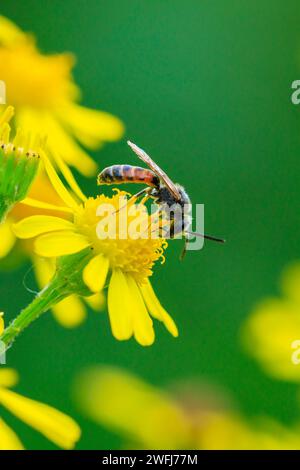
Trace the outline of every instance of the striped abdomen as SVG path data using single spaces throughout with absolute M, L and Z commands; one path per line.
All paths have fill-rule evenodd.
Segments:
M 149 186 L 158 187 L 160 183 L 160 181 L 156 174 L 149 169 L 147 169 L 140 167 L 128 165 L 114 165 L 104 169 L 98 176 L 97 181 L 99 185 L 104 184 L 136 183 L 143 183 Z

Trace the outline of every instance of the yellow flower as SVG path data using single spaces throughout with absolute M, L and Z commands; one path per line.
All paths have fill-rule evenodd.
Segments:
M 63 326 L 67 328 L 73 328 L 78 326 L 85 320 L 87 313 L 85 302 L 94 310 L 103 310 L 105 303 L 105 299 L 103 293 L 98 293 L 93 296 L 85 298 L 73 295 L 53 306 L 51 310 L 56 320 Z M 5 221 L 0 226 L 0 259 L 4 258 L 10 254 L 16 243 L 16 237 L 12 229 L 13 224 L 16 223 L 26 217 L 34 215 L 59 215 L 69 219 L 69 214 L 58 211 L 30 206 L 21 202 L 16 204 Z M 52 277 L 55 271 L 55 259 L 45 259 L 37 256 L 33 253 L 31 240 L 19 240 L 18 249 L 23 257 L 29 257 L 32 262 L 35 275 L 38 284 L 40 288 L 44 288 L 48 283 Z M 43 203 L 58 207 L 64 204 L 58 196 L 45 173 L 41 172 L 35 180 L 30 192 L 31 200 L 39 199 Z
M 42 213 L 47 214 L 50 210 L 31 207 L 21 203 L 29 189 L 31 198 L 38 196 L 42 202 L 59 205 L 63 204 L 57 195 L 44 172 L 40 172 L 37 178 L 35 178 L 39 159 L 38 154 L 40 147 L 38 140 L 30 147 L 30 140 L 19 130 L 15 138 L 10 143 L 10 129 L 9 122 L 13 115 L 15 109 L 10 106 L 0 115 L 0 219 L 5 217 L 9 211 L 8 217 L 0 225 L 0 258 L 7 256 L 14 246 L 16 238 L 12 230 L 12 223 L 27 215 Z M 60 323 L 67 327 L 74 327 L 81 323 L 85 317 L 86 310 L 82 301 L 77 296 L 73 296 L 58 304 L 53 309 L 54 314 Z M 36 257 L 33 262 L 39 283 L 43 288 L 54 272 L 49 273 L 49 268 Z M 29 242 L 22 244 L 22 251 L 32 257 L 32 252 Z M 104 300 L 98 294 L 98 308 L 103 307 Z M 35 148 L 34 153 L 31 148 Z
M 10 390 L 10 387 L 15 386 L 19 378 L 15 370 L 6 368 L 4 369 L 0 368 L 0 405 L 7 409 L 14 415 L 30 426 L 38 431 L 58 446 L 67 449 L 72 449 L 80 437 L 81 432 L 79 426 L 68 416 L 50 406 L 23 396 Z M 0 450 L 21 450 L 24 448 L 20 440 L 13 430 L 0 417 Z
M 83 174 L 89 176 L 95 173 L 97 168 L 96 164 L 83 149 L 80 144 L 90 149 L 98 149 L 104 141 L 115 141 L 120 138 L 123 132 L 123 126 L 120 120 L 110 114 L 80 106 L 77 102 L 80 94 L 79 89 L 72 78 L 71 71 L 74 65 L 74 57 L 69 54 L 43 55 L 38 51 L 32 36 L 21 31 L 16 25 L 6 18 L 0 16 L 0 78 L 6 83 L 7 101 L 16 107 L 16 124 L 26 131 L 34 130 L 42 135 L 46 133 L 48 137 L 48 143 L 51 149 L 58 146 L 63 148 L 66 162 L 75 167 Z
M 15 109 L 10 106 L 0 116 L 0 212 L 3 207 L 3 218 L 9 210 L 9 215 L 0 225 L 0 258 L 6 257 L 15 246 L 16 238 L 12 230 L 12 224 L 28 215 L 46 214 L 53 213 L 53 209 L 50 213 L 48 206 L 58 205 L 57 214 L 61 215 L 59 208 L 63 203 L 53 188 L 45 172 L 41 170 L 34 180 L 37 169 L 37 163 L 29 160 L 40 160 L 32 156 L 33 152 L 28 146 L 30 140 L 19 130 L 15 138 L 10 143 L 10 129 L 9 122 L 13 115 Z M 86 309 L 82 300 L 74 295 L 54 306 L 52 310 L 57 320 L 64 326 L 70 328 L 77 326 L 83 321 L 86 315 Z M 32 244 L 25 240 L 21 247 L 23 254 L 31 257 L 38 282 L 41 288 L 45 286 L 53 275 L 55 268 L 51 267 L 56 263 L 45 262 L 36 256 L 32 258 Z M 102 309 L 104 305 L 104 298 L 102 294 L 98 294 L 85 301 L 93 308 Z M 24 199 L 30 187 L 30 200 L 33 204 L 37 196 L 40 202 L 45 203 L 45 207 L 41 208 L 23 204 L 21 199 Z M 33 172 L 26 176 L 26 166 L 33 166 Z M 11 149 L 17 148 L 18 152 L 14 154 Z M 35 151 L 36 156 L 40 148 L 36 147 Z M 20 166 L 20 171 L 16 170 Z M 68 214 L 64 215 L 68 219 Z M 36 145 L 39 145 L 37 139 Z M 4 151 L 1 146 L 4 145 Z
M 191 433 L 190 424 L 185 414 L 176 401 L 167 393 L 143 381 L 137 377 L 120 369 L 112 367 L 94 367 L 80 374 L 75 385 L 75 395 L 76 401 L 86 416 L 101 424 L 121 434 L 137 448 L 158 449 L 191 449 Z
M 95 366 L 79 374 L 74 385 L 74 397 L 81 410 L 87 417 L 104 426 L 120 434 L 125 440 L 127 447 L 149 449 L 199 449 L 203 450 L 286 449 L 300 449 L 299 429 L 295 426 L 287 429 L 278 423 L 266 418 L 258 418 L 248 421 L 238 413 L 225 408 L 224 404 L 220 403 L 218 391 L 206 386 L 198 387 L 187 394 L 173 393 L 157 388 L 145 382 L 141 379 L 123 370 L 113 367 Z
M 242 340 L 247 350 L 261 365 L 267 373 L 278 379 L 295 382 L 300 382 L 300 366 L 296 356 L 300 354 L 300 298 L 299 294 L 300 286 L 300 264 L 296 263 L 286 269 L 283 275 L 281 285 L 283 293 L 283 297 L 267 299 L 258 304 L 244 324 L 242 332 Z
M 265 418 L 254 419 L 249 423 L 237 413 L 222 411 L 224 412 L 212 413 L 208 415 L 204 426 L 199 436 L 198 446 L 202 449 L 209 450 L 300 450 L 300 443 L 299 430 L 297 426 L 293 426 L 290 430 L 273 420 Z
M 87 312 L 84 304 L 87 303 L 95 310 L 103 309 L 104 305 L 104 299 L 103 294 L 98 294 L 94 297 L 84 299 L 74 295 L 57 304 L 51 309 L 56 320 L 63 326 L 68 328 L 72 328 L 76 327 L 82 323 L 86 317 Z M 47 215 L 55 213 L 55 211 L 47 209 L 29 206 L 22 203 L 16 204 L 5 221 L 0 226 L 0 259 L 9 255 L 16 243 L 16 237 L 12 229 L 13 224 L 26 217 L 34 215 Z M 32 247 L 32 242 L 27 240 L 19 240 L 18 249 L 23 257 L 29 257 L 33 264 L 33 268 L 39 287 L 44 288 L 48 283 L 52 277 L 55 271 L 55 259 L 43 259 L 33 254 Z M 59 206 L 63 203 L 54 190 L 46 174 L 42 171 L 35 180 L 31 189 L 30 194 L 31 198 L 39 198 L 42 203 Z M 58 209 L 56 214 L 61 215 Z M 63 215 L 68 219 L 68 214 Z
M 19 238 L 26 239 L 35 238 L 34 249 L 37 255 L 47 258 L 56 258 L 77 253 L 85 249 L 89 249 L 91 258 L 83 271 L 83 281 L 92 293 L 98 293 L 102 291 L 111 272 L 108 289 L 108 310 L 113 335 L 120 340 L 126 340 L 133 336 L 142 346 L 151 345 L 155 338 L 153 324 L 151 317 L 162 321 L 170 333 L 174 336 L 179 335 L 176 326 L 171 318 L 160 304 L 149 281 L 154 263 L 163 257 L 163 252 L 166 246 L 166 241 L 160 238 L 140 237 L 133 239 L 126 230 L 125 236 L 120 236 L 117 229 L 117 238 L 99 238 L 96 232 L 98 224 L 105 219 L 105 215 L 97 215 L 97 209 L 109 205 L 115 215 L 118 226 L 124 211 L 118 211 L 120 204 L 124 204 L 125 192 L 118 192 L 111 198 L 101 195 L 94 198 L 85 196 L 76 183 L 71 173 L 62 160 L 56 159 L 59 167 L 70 187 L 72 193 L 64 185 L 46 155 L 42 153 L 45 168 L 52 183 L 58 194 L 65 204 L 65 213 L 71 215 L 70 219 L 54 216 L 34 216 L 26 218 L 14 225 L 14 232 Z M 140 204 L 140 223 L 149 227 L 151 219 L 145 206 Z M 133 215 L 130 220 L 134 222 L 138 215 Z M 31 204 L 30 200 L 24 201 Z

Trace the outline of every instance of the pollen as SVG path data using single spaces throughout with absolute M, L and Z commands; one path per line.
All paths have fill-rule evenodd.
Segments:
M 115 190 L 115 195 L 109 197 L 102 195 L 95 198 L 88 198 L 85 203 L 81 206 L 75 215 L 74 222 L 79 232 L 90 240 L 92 248 L 96 254 L 102 254 L 108 259 L 112 269 L 119 268 L 125 273 L 132 275 L 135 280 L 142 285 L 152 274 L 152 268 L 157 260 L 164 262 L 164 257 L 163 253 L 167 246 L 167 242 L 162 238 L 157 237 L 155 238 L 151 237 L 151 216 L 149 215 L 145 205 L 141 204 L 136 205 L 132 201 L 127 199 L 128 193 L 121 191 Z M 97 231 L 97 227 L 104 221 L 104 217 L 112 231 L 109 231 L 106 237 L 101 237 Z M 137 228 L 137 232 L 133 237 L 132 228 L 133 224 Z M 124 233 L 124 217 L 127 217 L 126 228 Z M 136 210 L 132 211 L 129 209 L 134 205 Z M 128 202 L 126 208 L 123 207 L 127 200 Z M 118 229 L 122 226 L 122 232 Z

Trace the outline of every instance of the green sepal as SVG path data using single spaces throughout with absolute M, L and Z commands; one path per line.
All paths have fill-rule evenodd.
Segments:
M 0 148 L 0 223 L 4 221 L 7 214 L 13 207 L 17 203 L 21 201 L 26 197 L 38 171 L 39 161 L 38 155 L 19 153 L 14 150 L 11 150 L 6 153 L 5 149 Z

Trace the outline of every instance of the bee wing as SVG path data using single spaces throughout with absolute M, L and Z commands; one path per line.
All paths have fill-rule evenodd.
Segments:
M 181 196 L 176 186 L 168 176 L 151 158 L 146 152 L 130 141 L 126 141 L 131 148 L 142 161 L 147 164 L 150 169 L 161 179 L 173 195 L 174 196 L 176 200 L 180 200 Z

